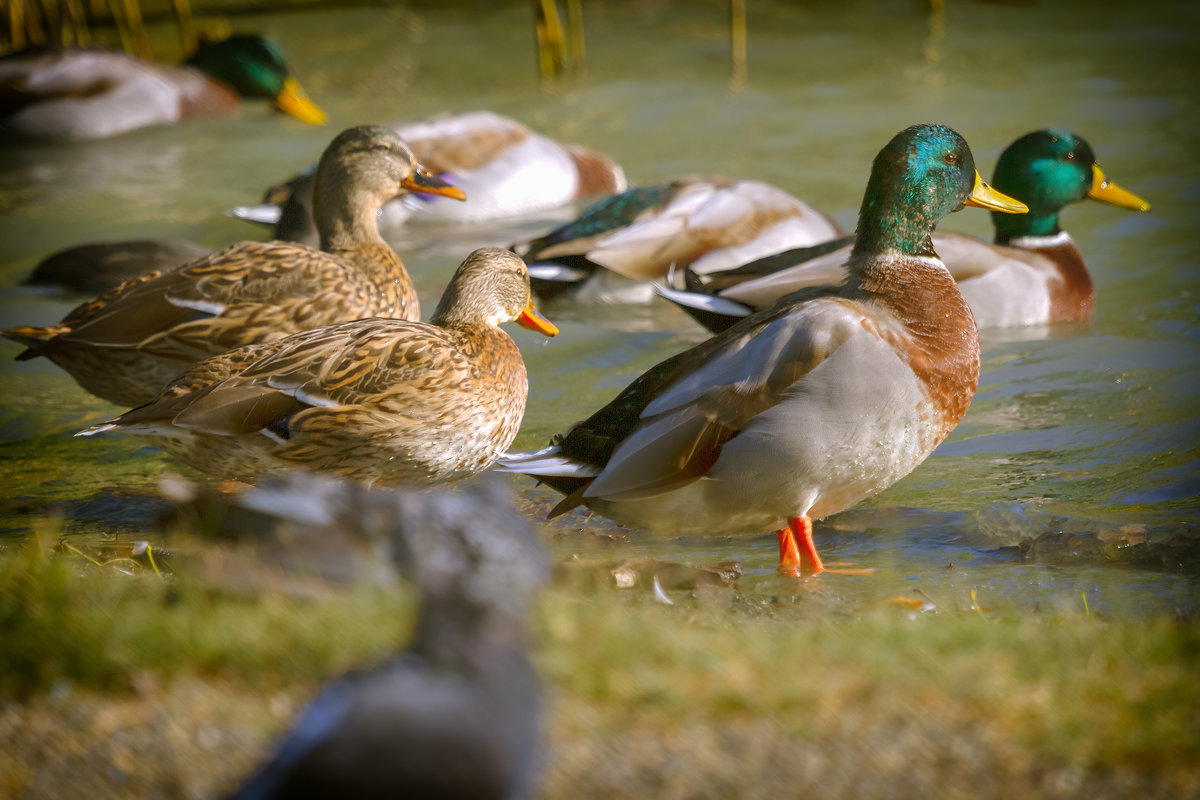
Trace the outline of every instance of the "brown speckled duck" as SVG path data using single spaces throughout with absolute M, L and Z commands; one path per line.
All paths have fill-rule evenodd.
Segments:
M 157 401 L 78 434 L 87 435 L 113 430 L 145 438 L 202 471 L 218 477 L 252 481 L 265 474 L 296 467 L 336 473 L 364 483 L 425 485 L 464 478 L 487 468 L 512 443 L 523 417 L 528 383 L 518 346 L 497 326 L 510 320 L 550 336 L 558 330 L 532 306 L 527 267 L 519 257 L 502 249 L 486 248 L 474 251 L 457 270 L 429 323 L 373 318 L 326 327 L 215 356 L 178 377 Z
M 239 346 L 270 341 L 305 330 L 371 316 L 419 320 L 418 299 L 404 265 L 376 230 L 376 209 L 396 195 L 415 191 L 465 199 L 464 192 L 430 175 L 415 159 L 404 141 L 384 127 L 364 126 L 348 129 L 335 138 L 323 154 L 318 170 L 316 214 L 321 233 L 321 250 L 290 242 L 241 242 L 173 270 L 152 272 L 127 282 L 76 308 L 56 326 L 11 328 L 0 333 L 29 347 L 17 360 L 46 356 L 73 376 L 83 388 L 116 404 L 136 406 L 153 401 L 167 383 L 196 362 Z

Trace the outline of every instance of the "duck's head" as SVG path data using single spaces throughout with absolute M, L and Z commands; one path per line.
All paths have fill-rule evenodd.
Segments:
M 893 251 L 914 255 L 934 255 L 930 235 L 937 223 L 947 214 L 969 205 L 1017 214 L 1027 211 L 1023 204 L 993 189 L 980 179 L 968 144 L 956 131 L 944 125 L 920 124 L 901 131 L 880 151 L 874 162 L 861 209 L 854 253 L 872 255 Z
M 369 209 L 373 228 L 375 210 L 391 199 L 408 192 L 418 192 L 466 200 L 466 195 L 462 190 L 434 176 L 418 162 L 408 144 L 391 129 L 381 126 L 358 126 L 343 131 L 327 146 L 318 163 L 313 190 L 314 207 L 313 216 L 322 235 L 322 247 L 327 246 L 326 237 L 333 234 L 332 227 L 339 225 L 342 216 L 357 221 L 360 209 Z
M 277 45 L 259 35 L 235 35 L 219 41 L 201 43 L 195 53 L 184 63 L 230 86 L 242 97 L 269 99 L 282 111 L 307 123 L 322 124 L 326 121 L 326 114 L 310 100 L 294 78 L 289 77 L 289 70 Z
M 1021 200 L 1029 206 L 1029 214 L 1019 218 L 997 214 L 993 215 L 998 239 L 1004 241 L 1021 236 L 1044 236 L 1059 233 L 1058 212 L 1067 205 L 1090 198 L 1133 210 L 1148 211 L 1150 207 L 1145 201 L 1108 180 L 1096 162 L 1092 148 L 1084 139 L 1070 132 L 1061 130 L 1042 130 L 1025 135 L 1008 146 L 998 159 L 993 182 L 997 189 Z
M 521 326 L 548 336 L 555 336 L 559 330 L 537 310 L 532 301 L 528 269 L 524 261 L 513 252 L 499 248 L 480 248 L 471 253 L 459 267 L 444 293 L 432 319 L 436 325 L 497 325 L 514 320 Z

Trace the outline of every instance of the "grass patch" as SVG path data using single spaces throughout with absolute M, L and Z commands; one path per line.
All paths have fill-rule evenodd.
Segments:
M 404 640 L 414 607 L 408 592 L 360 587 L 306 599 L 274 590 L 253 594 L 227 591 L 202 582 L 185 570 L 164 578 L 128 559 L 104 567 L 78 555 L 54 552 L 52 533 L 43 530 L 0 560 L 0 695 L 18 696 L 49 689 L 61 680 L 107 690 L 130 688 L 132 676 L 144 670 L 168 676 L 179 674 L 220 676 L 261 688 L 317 680 L 343 669 L 377 660 Z
M 618 720 L 631 708 L 639 719 L 666 725 L 685 719 L 719 720 L 729 714 L 777 716 L 793 735 L 820 737 L 822 722 L 869 708 L 872 713 L 902 715 L 910 710 L 984 720 L 1043 752 L 1082 763 L 1154 766 L 1200 752 L 1200 685 L 1193 678 L 1200 661 L 1200 625 L 1167 619 L 1105 622 L 1080 616 L 1028 616 L 1003 619 L 971 613 L 916 616 L 885 609 L 840 619 L 806 618 L 784 613 L 762 617 L 702 613 L 594 598 L 584 602 L 560 602 L 546 608 L 542 653 L 547 675 L 584 703 L 613 709 Z
M 927 796 L 947 797 L 1178 796 L 1200 793 L 1200 686 L 1195 679 L 1200 653 L 1200 626 L 1175 619 L 1103 620 L 1082 611 L 1068 615 L 966 610 L 925 615 L 884 604 L 851 615 L 799 597 L 749 596 L 729 588 L 664 607 L 633 593 L 553 588 L 544 594 L 534 621 L 535 656 L 547 684 L 545 798 L 655 797 L 672 798 Z M 0 557 L 0 727 L 0 748 L 15 770 L 3 793 L 15 796 L 171 796 L 219 793 L 234 785 L 325 679 L 351 667 L 376 661 L 403 641 L 413 608 L 406 592 L 364 588 L 322 592 L 303 599 L 279 591 L 237 592 L 216 588 L 181 568 L 165 580 L 146 568 L 124 572 L 52 550 L 44 535 Z

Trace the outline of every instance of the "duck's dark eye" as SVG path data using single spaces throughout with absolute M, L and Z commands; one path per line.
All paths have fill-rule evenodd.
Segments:
M 958 163 L 958 154 L 952 151 L 947 153 L 944 157 L 944 162 L 949 165 L 954 165 Z
M 385 152 L 390 151 L 390 145 L 383 143 L 374 145 L 374 149 L 378 151 Z
M 1074 160 L 1076 155 L 1073 151 L 1070 151 L 1066 153 L 1065 158 L 1068 160 Z

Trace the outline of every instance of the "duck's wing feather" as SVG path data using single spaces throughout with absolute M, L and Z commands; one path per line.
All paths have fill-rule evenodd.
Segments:
M 786 390 L 816 367 L 852 335 L 861 330 L 866 309 L 853 301 L 825 297 L 801 304 L 788 303 L 750 317 L 720 335 L 653 368 L 628 387 L 614 401 L 568 433 L 559 444 L 563 453 L 575 459 L 604 467 L 583 495 L 615 500 L 645 497 L 665 492 L 703 476 L 719 456 L 721 448 L 754 417 L 779 402 Z
M 756 259 L 735 268 L 700 274 L 689 268 L 685 272 L 685 281 L 688 288 L 697 291 L 719 292 L 727 288 L 755 279 L 770 275 L 808 262 L 837 250 L 842 250 L 853 243 L 853 236 L 835 238 L 810 246 L 794 248 Z
M 649 217 L 669 203 L 687 182 L 677 181 L 668 183 L 634 188 L 597 202 L 585 210 L 577 219 L 558 227 L 543 236 L 512 248 L 528 261 L 534 261 L 587 254 L 597 240 L 616 230 L 623 229 L 641 218 Z
M 759 309 L 770 307 L 780 298 L 799 290 L 812 287 L 844 284 L 847 273 L 846 266 L 851 247 L 846 246 L 825 254 L 763 276 L 730 286 L 720 292 L 722 297 Z
M 306 409 L 364 404 L 405 408 L 414 420 L 437 413 L 429 393 L 444 394 L 446 386 L 465 385 L 471 365 L 446 331 L 432 326 L 390 319 L 369 319 L 298 334 L 275 344 L 274 350 L 226 380 L 184 396 L 163 401 L 157 413 L 149 406 L 121 417 L 122 421 L 167 416 L 176 427 L 223 435 L 237 435 L 267 430 L 285 438 L 290 417 Z M 176 383 L 187 383 L 193 377 L 186 373 Z M 230 358 L 227 353 L 214 359 Z
M 330 255 L 306 246 L 283 242 L 241 242 L 174 270 L 148 274 L 122 285 L 73 311 L 63 322 L 71 331 L 63 337 L 66 341 L 100 347 L 133 348 L 166 359 L 190 361 L 255 340 L 259 332 L 303 328 L 305 318 L 319 319 L 363 301 L 369 289 L 361 278 Z M 336 283 L 318 277 L 329 277 L 337 273 Z M 318 287 L 339 286 L 336 292 Z

